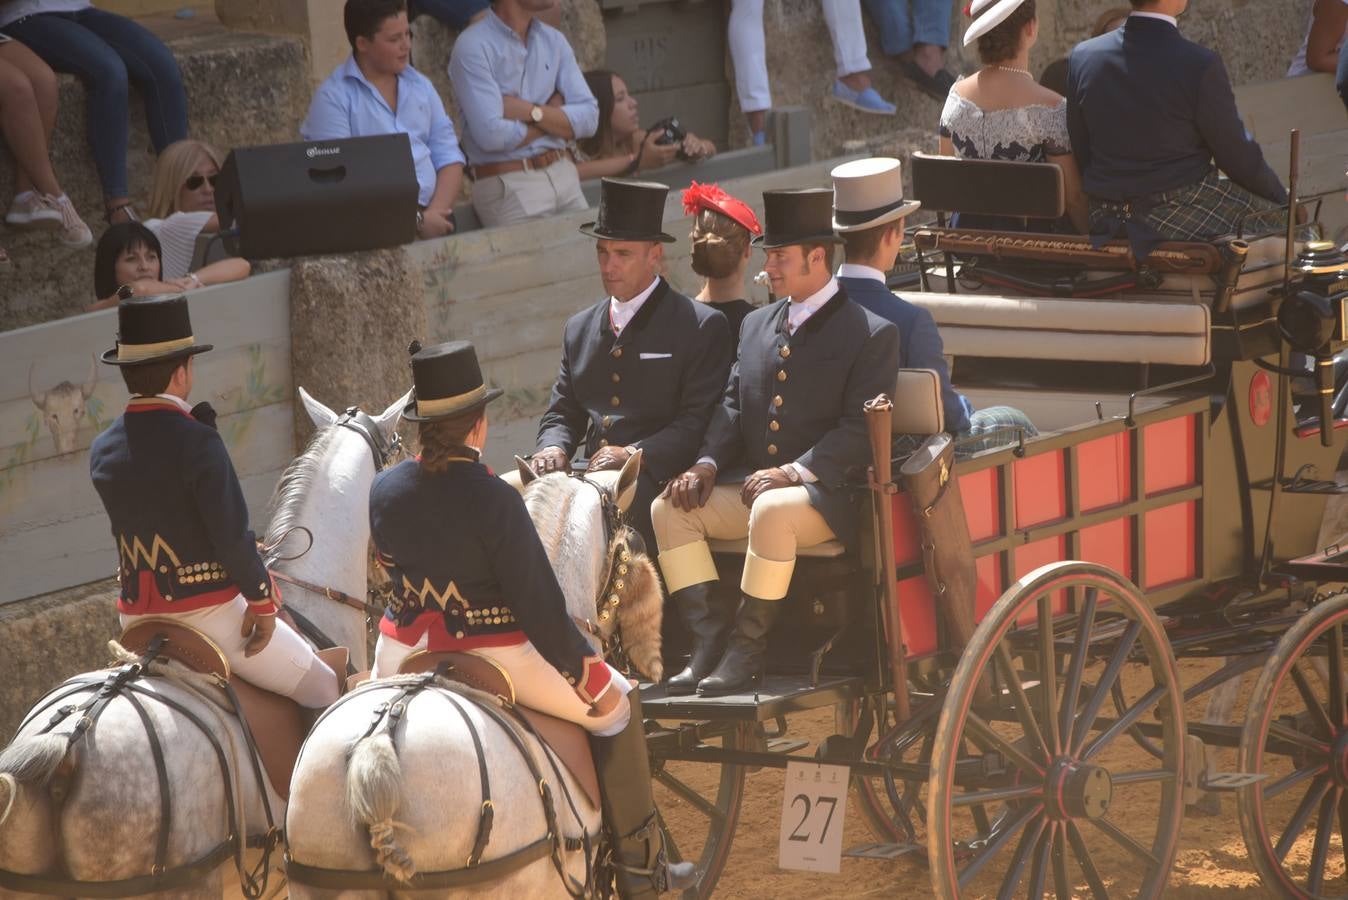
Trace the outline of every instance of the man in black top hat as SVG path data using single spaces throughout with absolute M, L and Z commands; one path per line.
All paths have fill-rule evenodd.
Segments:
M 91 478 L 107 511 L 119 554 L 120 597 L 117 605 L 124 627 L 140 616 L 170 617 L 205 634 L 219 646 L 236 674 L 259 687 L 291 697 L 303 706 L 325 707 L 338 697 L 338 677 L 297 633 L 275 617 L 278 592 L 258 553 L 241 487 L 225 446 L 215 428 L 215 412 L 206 402 L 190 407 L 187 401 L 193 385 L 192 357 L 213 348 L 195 341 L 184 296 L 128 300 L 118 306 L 119 330 L 115 347 L 102 355 L 103 362 L 118 367 L 132 396 L 125 413 L 95 439 L 90 449 Z
M 731 341 L 724 315 L 675 291 L 659 273 L 663 266 L 663 245 L 675 239 L 661 230 L 667 187 L 663 184 L 604 178 L 598 221 L 581 226 L 581 232 L 595 238 L 599 269 L 608 297 L 569 319 L 565 327 L 563 357 L 548 409 L 541 421 L 532 466 L 539 474 L 567 468 L 578 449 L 589 459 L 588 470 L 618 469 L 637 448 L 643 449 L 641 480 L 628 519 L 650 541 L 650 505 L 661 485 L 694 462 L 710 416 L 720 397 L 729 370 Z
M 788 590 L 798 548 L 834 539 L 854 543 L 856 512 L 847 482 L 869 462 L 868 435 L 862 408 L 865 401 L 893 390 L 898 370 L 899 344 L 897 328 L 851 301 L 833 276 L 832 191 L 812 189 L 764 192 L 766 233 L 753 241 L 768 254 L 765 268 L 778 301 L 748 314 L 741 327 L 738 355 L 721 403 L 714 412 L 696 464 L 673 480 L 653 505 L 652 514 L 664 580 L 695 638 L 690 665 L 669 681 L 670 693 L 726 694 L 745 688 L 759 672 L 767 633 Z M 736 539 L 748 536 L 749 546 L 740 584 L 742 596 L 732 631 L 730 611 L 713 602 L 711 589 L 718 575 L 706 539 Z

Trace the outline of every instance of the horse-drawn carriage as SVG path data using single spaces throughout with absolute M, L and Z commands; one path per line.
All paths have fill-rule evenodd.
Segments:
M 1287 896 L 1322 896 L 1343 871 L 1340 847 L 1348 827 L 1348 712 L 1343 631 L 1348 593 L 1322 594 L 1319 585 L 1348 580 L 1339 548 L 1316 552 L 1317 535 L 1343 445 L 1333 437 L 1345 423 L 1332 352 L 1345 344 L 1348 261 L 1329 244 L 1298 240 L 1285 260 L 1289 235 L 1240 235 L 1225 244 L 1165 244 L 1140 261 L 1122 240 L 1096 249 L 1084 238 L 946 228 L 943 221 L 913 234 L 923 291 L 902 294 L 935 314 L 956 382 L 978 406 L 1006 403 L 1028 412 L 1040 435 L 1009 434 L 1004 448 L 963 456 L 942 431 L 940 395 L 934 372 L 901 372 L 893 403 L 869 409 L 875 458 L 865 487 L 868 546 L 852 556 L 838 543 L 805 550 L 791 594 L 794 611 L 771 637 L 769 670 L 757 692 L 731 697 L 645 696 L 656 780 L 694 812 L 681 812 L 672 843 L 703 867 L 696 897 L 710 896 L 728 856 L 748 769 L 809 761 L 849 766 L 856 803 L 877 841 L 854 855 L 888 858 L 925 852 L 936 896 L 1071 896 L 1083 882 L 1093 896 L 1161 894 L 1170 872 L 1184 809 L 1208 792 L 1235 792 L 1248 852 L 1268 888 Z M 1062 214 L 1061 182 L 1054 167 L 915 157 L 914 192 L 927 208 L 1052 219 Z M 837 730 L 808 756 L 787 731 L 792 714 L 830 706 Z M 891 478 L 889 432 L 934 435 Z M 1243 722 L 1224 721 L 1245 673 L 1258 673 Z M 1195 701 L 1212 695 L 1216 714 L 1196 722 Z M 744 548 L 712 544 L 729 570 Z M 1217 771 L 1218 748 L 1234 749 L 1234 770 Z M 693 763 L 719 766 L 719 780 L 699 775 Z

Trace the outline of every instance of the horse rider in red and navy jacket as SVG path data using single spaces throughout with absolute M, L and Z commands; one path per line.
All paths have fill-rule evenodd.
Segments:
M 278 592 L 258 553 L 241 487 L 227 450 L 215 427 L 215 413 L 206 402 L 191 408 L 187 401 L 193 386 L 193 357 L 213 347 L 195 342 L 186 297 L 126 300 L 118 306 L 119 330 L 115 347 L 102 355 L 103 362 L 118 367 L 132 396 L 123 415 L 95 439 L 90 449 L 90 475 L 108 514 L 119 557 L 120 598 L 117 605 L 124 628 L 142 616 L 169 617 L 206 635 L 220 647 L 235 674 L 261 688 L 290 697 L 305 707 L 322 708 L 338 698 L 338 677 L 294 630 L 276 619 Z
M 379 561 L 392 580 L 394 597 L 381 621 L 373 674 L 377 678 L 396 674 L 403 660 L 417 651 L 470 651 L 496 662 L 510 677 L 519 704 L 581 725 L 591 733 L 620 896 L 625 898 L 653 896 L 660 891 L 682 889 L 695 874 L 693 865 L 665 863 L 659 827 L 650 827 L 655 815 L 639 698 L 631 683 L 596 654 L 567 612 L 566 599 L 520 493 L 479 462 L 487 431 L 486 406 L 503 392 L 485 385 L 472 343 L 453 342 L 420 349 L 413 343 L 413 397 L 402 418 L 418 423 L 422 453 L 377 475 L 370 496 L 370 525 Z

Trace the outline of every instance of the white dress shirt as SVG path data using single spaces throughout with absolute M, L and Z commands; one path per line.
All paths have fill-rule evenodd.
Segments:
M 178 396 L 167 393 L 161 393 L 156 395 L 157 398 L 165 400 L 173 404 L 185 413 L 191 416 L 191 405 Z
M 839 287 L 836 278 L 832 277 L 820 290 L 800 301 L 791 299 L 788 311 L 788 331 L 792 334 L 820 308 L 837 292 Z
M 614 297 L 610 297 L 609 309 L 611 325 L 614 331 L 615 335 L 619 335 L 634 317 L 659 284 L 659 276 L 657 276 L 648 287 L 631 299 L 626 301 L 621 301 Z
M 882 284 L 886 283 L 885 273 L 878 269 L 864 265 L 849 263 L 843 263 L 838 270 L 837 277 L 846 277 L 862 279 L 869 279 L 881 282 Z
M 1177 28 L 1178 28 L 1178 22 L 1176 17 L 1167 14 L 1147 11 L 1134 11 L 1130 13 L 1130 17 L 1141 17 L 1152 18 L 1164 21 Z

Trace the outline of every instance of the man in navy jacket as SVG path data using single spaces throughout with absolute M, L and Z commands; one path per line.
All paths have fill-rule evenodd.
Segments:
M 1240 216 L 1263 211 L 1245 230 L 1275 230 L 1277 226 L 1276 206 L 1287 203 L 1286 191 L 1242 125 L 1226 69 L 1217 53 L 1181 37 L 1176 19 L 1186 8 L 1189 0 L 1130 0 L 1134 11 L 1122 28 L 1079 44 L 1070 54 L 1067 92 L 1069 133 L 1090 202 L 1092 233 L 1101 240 L 1126 234 L 1142 256 L 1160 240 L 1208 240 L 1235 231 Z M 1230 180 L 1218 179 L 1218 169 Z
M 1019 428 L 1028 437 L 1038 433 L 1024 412 L 1004 406 L 975 411 L 971 403 L 952 386 L 942 340 L 931 312 L 896 295 L 886 285 L 885 274 L 894 266 L 903 238 L 903 220 L 921 205 L 904 199 L 900 161 L 890 158 L 871 158 L 844 163 L 831 171 L 834 188 L 833 229 L 843 238 L 846 262 L 839 268 L 838 283 L 855 303 L 898 326 L 900 343 L 900 368 L 932 369 L 940 377 L 945 430 L 960 439 L 959 452 L 964 455 L 1017 441 Z M 918 440 L 909 438 L 895 447 L 898 452 L 915 449 Z M 986 435 L 980 440 L 969 439 L 974 435 Z
M 118 608 L 124 628 L 141 616 L 169 617 L 206 635 L 218 645 L 239 677 L 310 707 L 326 707 L 338 697 L 337 676 L 296 632 L 276 619 L 278 592 L 257 551 L 244 497 L 226 447 L 215 429 L 215 413 L 207 403 L 187 405 L 193 382 L 192 357 L 213 347 L 195 342 L 184 296 L 128 300 L 118 306 L 119 329 L 116 346 L 101 357 L 105 363 L 119 367 L 131 396 L 126 412 L 94 440 L 90 450 L 91 477 L 107 512 L 119 555 L 118 572 L 121 589 Z

